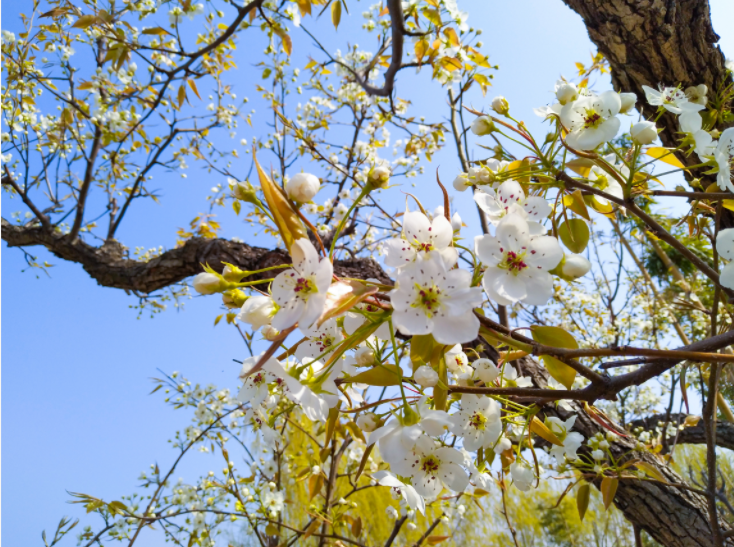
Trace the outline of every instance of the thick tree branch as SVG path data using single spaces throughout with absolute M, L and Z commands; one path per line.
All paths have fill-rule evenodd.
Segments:
M 43 246 L 60 258 L 81 264 L 87 273 L 101 285 L 141 293 L 150 293 L 174 284 L 202 271 L 201 264 L 208 264 L 219 272 L 224 268 L 223 262 L 232 263 L 245 270 L 256 270 L 281 264 L 288 264 L 292 262 L 284 250 L 263 248 L 223 239 L 191 238 L 179 247 L 169 250 L 147 262 L 133 260 L 126 257 L 126 248 L 112 239 L 100 247 L 95 247 L 81 240 L 71 241 L 67 236 L 38 227 L 16 226 L 2 219 L 2 238 L 10 247 L 27 246 Z M 368 257 L 346 260 L 335 260 L 334 265 L 336 276 L 362 278 L 375 278 L 389 283 L 390 279 L 376 262 Z M 279 272 L 275 270 L 250 279 L 273 277 Z
M 696 425 L 685 427 L 675 435 L 667 436 L 668 446 L 673 446 L 673 444 L 705 444 L 706 440 L 703 421 L 699 421 Z M 716 436 L 716 442 L 717 446 L 734 450 L 734 424 L 726 421 L 717 421 Z M 650 431 L 661 426 L 659 424 L 665 422 L 665 415 L 661 414 L 657 414 L 645 418 L 632 421 L 628 425 L 628 429 L 633 430 L 639 427 Z M 679 423 L 683 424 L 688 415 L 686 414 L 671 414 L 670 421 L 674 426 Z

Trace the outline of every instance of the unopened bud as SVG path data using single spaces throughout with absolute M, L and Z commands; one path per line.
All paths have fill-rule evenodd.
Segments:
M 507 115 L 509 112 L 509 104 L 507 100 L 503 96 L 499 96 L 494 98 L 491 104 L 491 108 L 496 112 L 501 115 Z
M 238 289 L 234 289 L 226 291 L 222 294 L 223 304 L 228 308 L 240 308 L 244 304 L 248 297 L 244 292 Z
M 235 184 L 233 188 L 233 196 L 237 199 L 247 202 L 257 204 L 261 203 L 257 196 L 255 188 L 251 185 L 249 181 L 242 181 Z
M 207 272 L 203 272 L 194 276 L 193 283 L 194 289 L 199 293 L 205 295 L 213 294 L 219 292 L 225 288 L 227 284 L 219 275 Z
M 375 188 L 381 188 L 383 189 L 387 187 L 390 177 L 391 173 L 388 167 L 383 165 L 379 165 L 374 167 L 369 171 L 367 179 L 369 184 Z
M 425 388 L 429 387 L 433 387 L 438 384 L 439 378 L 438 373 L 434 369 L 427 365 L 422 365 L 415 371 L 414 376 L 414 380 L 421 386 Z
M 280 334 L 280 331 L 271 325 L 266 325 L 262 327 L 260 332 L 267 341 L 275 341 Z
M 306 203 L 312 200 L 318 192 L 320 188 L 320 181 L 315 175 L 307 173 L 297 173 L 290 179 L 286 185 L 286 192 L 290 198 L 299 203 Z
M 357 418 L 357 424 L 363 431 L 368 433 L 373 431 L 379 427 L 380 421 L 378 417 L 373 413 L 367 413 L 362 415 Z
M 474 120 L 471 126 L 471 130 L 475 135 L 480 136 L 484 136 L 496 131 L 496 127 L 492 119 L 488 116 L 480 116 Z
M 223 270 L 222 275 L 226 281 L 233 282 L 239 282 L 246 276 L 250 273 L 242 270 L 236 266 L 229 264 L 225 264 L 225 268 Z
M 583 256 L 576 254 L 567 254 L 562 266 L 562 273 L 566 278 L 577 279 L 587 274 L 591 267 L 591 263 Z
M 370 366 L 374 364 L 375 360 L 375 354 L 373 350 L 366 346 L 359 349 L 355 352 L 355 359 L 358 366 Z

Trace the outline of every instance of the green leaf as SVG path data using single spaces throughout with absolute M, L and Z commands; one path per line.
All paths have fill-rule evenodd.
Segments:
M 580 219 L 568 219 L 558 228 L 558 235 L 566 247 L 573 252 L 578 254 L 584 251 L 588 244 L 590 236 L 589 228 L 586 222 Z
M 568 349 L 578 349 L 578 344 L 572 335 L 562 328 L 551 326 L 539 326 L 533 325 L 531 328 L 531 333 L 533 340 L 544 345 Z
M 156 27 L 152 28 L 144 29 L 142 32 L 143 35 L 160 35 L 169 34 L 170 36 L 170 33 L 164 29 L 160 27 Z
M 601 489 L 604 504 L 606 509 L 608 509 L 612 502 L 618 486 L 618 478 L 614 477 L 609 477 L 605 476 L 602 481 L 600 489 Z
M 435 343 L 432 334 L 428 334 L 426 335 L 416 335 L 412 337 L 410 347 L 410 357 L 414 371 L 420 366 L 429 362 Z
M 548 373 L 557 381 L 563 385 L 567 389 L 571 389 L 575 380 L 577 372 L 571 367 L 551 356 L 543 355 L 541 358 Z
M 337 30 L 341 19 L 342 9 L 340 0 L 332 0 L 331 13 L 332 22 L 334 26 Z
M 97 17 L 94 15 L 85 15 L 80 17 L 79 17 L 72 27 L 73 28 L 78 28 L 85 29 L 97 22 Z
M 576 498 L 577 503 L 577 507 L 580 519 L 583 520 L 588 507 L 590 494 L 590 486 L 588 483 L 584 483 L 579 487 Z
M 399 367 L 395 365 L 388 364 L 386 365 L 380 365 L 351 377 L 346 378 L 346 381 L 350 382 L 367 384 L 373 386 L 389 386 L 400 385 L 402 380 L 402 372 Z
M 555 445 L 559 446 L 563 446 L 563 444 L 553 432 L 541 421 L 535 416 L 534 416 L 529 426 L 529 430 L 542 438 L 548 442 Z

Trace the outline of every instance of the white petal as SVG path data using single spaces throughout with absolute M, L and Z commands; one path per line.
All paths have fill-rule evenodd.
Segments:
M 506 211 L 513 203 L 522 204 L 525 200 L 525 194 L 519 182 L 509 179 L 500 185 L 497 191 L 497 195 L 500 202 Z
M 538 222 L 548 217 L 552 210 L 552 208 L 544 198 L 537 196 L 530 196 L 524 203 L 523 207 L 528 216 L 528 220 L 530 220 Z
M 500 251 L 501 245 L 498 239 L 490 235 L 475 236 L 475 252 L 479 259 L 485 264 L 494 265 L 501 263 L 504 259 L 504 255 L 502 251 Z
M 421 514 L 425 514 L 425 502 L 422 496 L 419 495 L 415 489 L 411 485 L 406 485 L 402 492 L 405 499 L 408 505 L 411 509 L 416 510 L 421 512 Z
M 458 316 L 446 316 L 442 318 L 435 317 L 434 321 L 433 336 L 437 343 L 444 344 L 467 343 L 476 339 L 480 325 L 479 321 L 472 312 L 468 312 L 464 315 Z
M 442 463 L 448 463 L 459 464 L 463 463 L 464 458 L 460 452 L 454 448 L 446 446 L 439 448 L 435 450 L 435 455 L 440 459 Z
M 533 272 L 524 273 L 526 278 L 525 285 L 527 294 L 523 301 L 527 304 L 536 306 L 541 305 L 545 305 L 553 295 L 553 276 L 546 272 L 541 271 Z
M 309 295 L 309 296 L 302 314 L 299 320 L 299 325 L 302 325 L 309 328 L 322 314 L 326 300 L 326 293 L 318 293 Z M 273 321 L 273 325 L 275 326 L 275 321 Z
M 406 485 L 399 480 L 396 476 L 389 472 L 383 470 L 372 474 L 372 478 L 378 481 L 379 484 L 383 486 L 394 487 L 403 487 Z
M 318 252 L 308 238 L 301 238 L 296 240 L 290 250 L 290 252 L 295 268 L 300 272 L 304 272 L 313 269 L 315 269 L 319 261 Z
M 430 233 L 429 229 L 431 226 L 427 216 L 419 212 L 407 212 L 404 214 L 403 229 L 404 239 L 412 243 L 416 241 L 419 243 L 426 243 L 430 241 Z
M 465 471 L 458 465 L 454 463 L 450 463 L 444 464 L 442 463 L 439 469 L 439 473 L 442 481 L 447 487 L 454 491 L 459 492 L 463 491 L 468 485 L 469 479 Z
M 716 240 L 716 248 L 719 255 L 729 260 L 734 259 L 734 228 L 730 228 L 719 231 Z
M 392 318 L 394 326 L 403 334 L 408 335 L 422 335 L 430 333 L 433 325 L 432 321 L 420 310 L 416 308 L 410 308 L 404 311 L 394 310 Z
M 725 287 L 730 289 L 734 289 L 734 262 L 731 262 L 724 267 L 721 272 L 720 277 L 720 281 L 721 285 Z
M 541 236 L 531 240 L 525 260 L 529 267 L 534 270 L 550 270 L 556 267 L 563 257 L 563 252 L 556 238 L 551 236 Z
M 453 239 L 453 228 L 450 222 L 443 215 L 435 217 L 429 229 L 430 235 L 430 239 L 436 249 L 442 249 L 450 245 Z
M 293 298 L 280 306 L 282 306 L 273 317 L 271 324 L 275 328 L 282 331 L 295 325 L 299 320 L 305 309 L 306 305 L 304 301 L 300 298 Z
M 390 267 L 399 267 L 411 262 L 415 259 L 416 252 L 409 242 L 401 238 L 399 238 L 389 240 L 384 243 L 384 248 L 386 253 L 385 260 L 385 264 Z
M 485 272 L 482 279 L 482 285 L 488 296 L 500 305 L 509 305 L 513 303 L 513 301 L 508 299 L 497 292 L 494 287 L 494 282 L 498 277 L 507 275 L 506 271 L 495 267 L 489 267 Z
M 524 299 L 527 295 L 527 288 L 524 276 L 516 276 L 507 272 L 504 277 L 499 278 L 493 283 L 493 287 L 498 294 L 514 302 Z
M 503 253 L 508 250 L 516 252 L 520 251 L 528 246 L 530 241 L 528 236 L 529 228 L 527 222 L 519 215 L 513 214 L 504 217 L 497 226 L 496 233 L 497 238 L 501 243 L 500 249 Z

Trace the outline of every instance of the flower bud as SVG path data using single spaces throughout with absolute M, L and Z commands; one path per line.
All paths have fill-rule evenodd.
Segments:
M 237 199 L 247 202 L 252 203 L 260 203 L 260 201 L 257 197 L 255 188 L 251 185 L 249 181 L 242 181 L 235 184 L 233 188 L 233 196 Z
M 507 100 L 503 96 L 499 96 L 494 98 L 491 104 L 491 108 L 496 112 L 501 115 L 507 115 L 509 112 L 509 104 Z
M 199 293 L 205 295 L 213 294 L 222 290 L 226 284 L 221 277 L 215 274 L 206 272 L 203 272 L 196 275 L 193 280 L 194 289 Z
M 238 289 L 233 289 L 226 291 L 222 294 L 223 303 L 226 307 L 231 309 L 236 308 L 241 308 L 245 302 L 249 297 L 242 291 Z
M 286 185 L 286 192 L 290 198 L 299 203 L 306 203 L 312 200 L 318 192 L 320 188 L 320 181 L 315 175 L 307 173 L 297 173 L 290 179 Z
M 472 364 L 475 370 L 475 376 L 477 377 L 486 384 L 489 384 L 498 378 L 500 374 L 500 370 L 489 359 L 481 358 L 474 361 Z
M 468 189 L 471 185 L 470 181 L 469 181 L 467 173 L 461 173 L 455 178 L 453 182 L 453 186 L 457 191 L 462 192 Z
M 225 267 L 222 273 L 222 275 L 226 281 L 233 282 L 237 283 L 241 281 L 243 277 L 247 276 L 249 272 L 244 271 L 237 267 L 229 264 L 225 264 Z
M 383 189 L 387 187 L 391 174 L 389 167 L 382 165 L 378 165 L 369 170 L 367 180 L 369 184 L 375 188 L 379 188 Z
M 422 365 L 415 371 L 414 376 L 414 380 L 421 386 L 425 388 L 430 387 L 437 385 L 439 379 L 438 374 L 434 369 L 427 365 Z
M 471 130 L 475 135 L 480 136 L 488 135 L 496 130 L 495 124 L 489 116 L 480 116 L 475 119 L 471 125 Z
M 370 348 L 365 346 L 358 349 L 355 353 L 355 359 L 358 366 L 362 366 L 364 367 L 373 365 L 375 361 L 375 352 Z
M 266 296 L 253 296 L 245 301 L 237 318 L 239 321 L 250 324 L 255 329 L 259 329 L 264 326 L 269 324 L 271 319 L 275 312 L 275 307 L 271 298 Z
M 705 106 L 707 103 L 707 93 L 708 89 L 705 84 L 699 84 L 701 85 L 688 87 L 685 91 L 686 96 L 690 102 L 698 104 Z
M 312 475 L 313 474 L 319 474 L 321 469 L 319 465 L 314 465 L 311 470 Z
M 577 88 L 575 84 L 568 82 L 564 82 L 557 86 L 556 91 L 556 96 L 561 105 L 565 105 L 570 102 L 577 100 L 579 96 Z
M 506 437 L 502 435 L 493 449 L 496 454 L 500 454 L 511 448 L 512 444 L 510 440 Z
M 593 459 L 599 461 L 604 459 L 605 457 L 605 453 L 600 449 L 596 449 L 591 452 L 591 455 Z
M 280 334 L 280 331 L 270 325 L 264 325 L 260 331 L 265 340 L 270 341 L 275 341 Z
M 562 266 L 562 275 L 571 280 L 584 276 L 591 269 L 591 263 L 586 258 L 581 255 L 575 254 L 567 254 Z
M 656 140 L 658 136 L 654 122 L 646 121 L 642 121 L 633 125 L 630 131 L 631 136 L 634 142 L 641 145 L 650 144 Z
M 378 428 L 379 424 L 379 420 L 377 416 L 373 413 L 367 413 L 362 415 L 357 418 L 356 422 L 360 429 L 368 433 L 373 431 Z
M 621 102 L 620 113 L 626 113 L 634 108 L 637 100 L 636 94 L 632 93 L 625 92 L 619 94 Z

